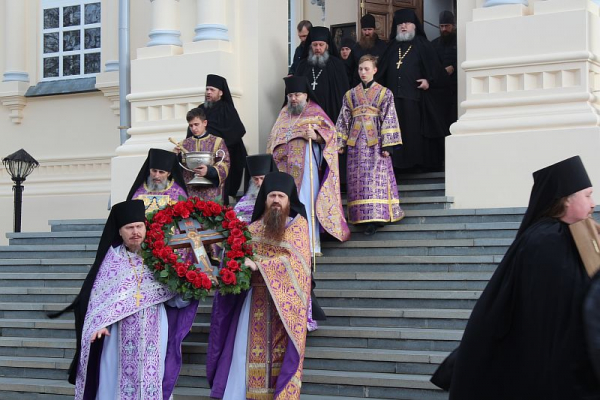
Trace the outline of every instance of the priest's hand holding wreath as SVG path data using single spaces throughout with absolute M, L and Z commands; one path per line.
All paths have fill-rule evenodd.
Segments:
M 97 339 L 101 339 L 103 335 L 104 336 L 110 336 L 110 334 L 107 328 L 102 328 L 93 334 L 91 338 L 91 343 L 92 343 Z
M 258 267 L 256 263 L 252 260 L 248 258 L 246 258 L 244 262 L 245 265 L 249 267 L 252 271 L 257 271 L 258 269 Z

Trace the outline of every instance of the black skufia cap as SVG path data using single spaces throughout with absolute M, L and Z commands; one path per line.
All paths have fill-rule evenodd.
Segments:
M 456 23 L 455 17 L 454 15 L 451 11 L 445 10 L 446 11 L 442 11 L 439 15 L 439 24 L 450 24 L 455 25 Z
M 250 176 L 255 176 L 266 175 L 271 172 L 277 171 L 277 168 L 274 162 L 273 158 L 271 154 L 258 154 L 256 155 L 247 156 L 246 159 L 247 168 Z
M 114 218 L 114 226 L 118 229 L 128 224 L 138 222 L 146 222 L 145 213 L 145 208 L 143 200 L 130 200 L 115 204 L 112 208 L 109 219 Z
M 149 164 L 149 168 L 153 169 L 157 169 L 165 171 L 170 172 L 172 171 L 173 167 L 177 161 L 177 157 L 175 153 L 165 150 L 161 149 L 151 148 L 148 154 Z
M 410 9 L 401 9 L 394 12 L 393 22 L 391 26 L 390 40 L 394 40 L 396 36 L 397 30 L 397 25 L 407 22 L 413 23 L 416 27 L 415 31 L 416 35 L 426 38 L 425 32 L 421 22 L 418 18 L 414 10 Z
M 296 185 L 292 176 L 286 173 L 280 172 L 273 172 L 266 175 L 257 197 L 251 221 L 253 222 L 261 218 L 265 210 L 267 197 L 270 192 L 277 191 L 285 193 L 288 197 L 290 204 L 290 216 L 294 217 L 299 214 L 307 219 L 306 213 L 304 205 L 300 201 L 297 192 Z
M 340 48 L 344 48 L 345 47 L 352 49 L 356 42 L 350 37 L 343 37 L 340 44 Z
M 223 95 L 220 101 L 225 101 L 233 105 L 233 101 L 232 97 L 227 81 L 224 77 L 218 75 L 212 74 L 208 74 L 206 80 L 206 86 L 214 87 L 222 91 Z
M 574 156 L 534 172 L 533 175 L 534 183 L 532 189 L 528 207 L 518 232 L 517 236 L 523 233 L 528 227 L 532 225 L 560 199 L 592 186 L 591 182 L 580 157 Z
M 374 16 L 370 14 L 366 14 L 360 18 L 360 24 L 361 28 L 376 28 L 376 22 Z

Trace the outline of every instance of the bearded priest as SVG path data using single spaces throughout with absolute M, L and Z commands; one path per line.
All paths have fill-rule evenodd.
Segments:
M 181 342 L 190 331 L 198 306 L 198 301 L 184 301 L 164 284 L 157 282 L 149 268 L 144 265 L 140 252 L 146 233 L 144 204 L 142 200 L 131 200 L 114 205 L 105 226 L 94 262 L 79 294 L 71 305 L 64 310 L 51 316 L 55 318 L 70 310 L 74 310 L 77 342 L 75 355 L 69 370 L 69 382 L 76 385 L 75 400 L 113 400 L 118 398 L 137 399 L 170 399 L 180 371 L 182 359 Z
M 305 210 L 298 197 L 293 177 L 283 172 L 274 172 L 266 175 L 258 195 L 249 230 L 252 234 L 254 261 L 247 259 L 246 264 L 253 270 L 250 290 L 240 295 L 216 295 L 213 304 L 207 361 L 207 376 L 211 389 L 211 397 L 232 400 L 259 399 L 300 399 L 300 393 L 307 332 L 307 319 L 311 280 L 308 223 Z
M 186 187 L 181 167 L 178 162 L 176 154 L 172 152 L 160 149 L 151 148 L 145 161 L 127 197 L 127 200 L 138 199 L 143 200 L 147 214 L 156 210 L 165 208 L 167 205 L 175 203 L 181 199 L 187 199 L 187 194 Z
M 309 226 L 311 238 L 311 251 L 320 256 L 319 224 L 328 233 L 340 241 L 349 240 L 350 232 L 343 213 L 340 191 L 340 176 L 337 147 L 337 136 L 335 125 L 319 105 L 319 100 L 310 87 L 308 81 L 303 77 L 285 77 L 287 102 L 280 112 L 267 142 L 267 153 L 271 153 L 279 171 L 288 173 L 294 177 L 301 202 L 305 205 L 309 217 L 313 215 L 312 208 L 314 203 L 315 227 L 315 244 L 313 250 L 312 239 L 313 231 L 311 222 Z M 309 145 L 309 138 L 312 142 L 312 149 Z

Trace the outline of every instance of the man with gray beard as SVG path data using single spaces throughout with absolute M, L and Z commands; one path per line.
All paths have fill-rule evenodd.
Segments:
M 379 64 L 380 68 L 376 77 L 377 81 L 392 91 L 402 134 L 403 144 L 393 151 L 393 166 L 401 170 L 414 172 L 443 170 L 444 162 L 444 139 L 447 132 L 441 114 L 441 108 L 436 104 L 436 100 L 428 91 L 430 85 L 435 84 L 444 71 L 433 46 L 427 39 L 421 23 L 412 9 L 402 9 L 395 12 L 390 35 L 390 42 Z
M 188 196 L 181 168 L 174 153 L 166 150 L 151 148 L 148 153 L 148 156 L 130 190 L 126 200 L 140 199 L 144 201 L 146 214 L 163 208 L 182 199 L 187 199 Z
M 328 28 L 320 26 L 311 29 L 305 44 L 305 52 L 296 70 L 295 76 L 303 76 L 307 78 L 310 85 L 319 100 L 319 104 L 332 121 L 337 120 L 342 104 L 342 100 L 345 93 L 349 88 L 349 84 L 345 66 L 339 55 Z

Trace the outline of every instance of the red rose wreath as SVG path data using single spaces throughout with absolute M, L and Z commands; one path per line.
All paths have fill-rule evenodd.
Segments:
M 181 295 L 184 300 L 205 298 L 214 287 L 207 274 L 196 268 L 192 261 L 183 260 L 180 255 L 169 246 L 169 242 L 178 224 L 182 219 L 191 218 L 195 219 L 202 225 L 203 229 L 212 229 L 222 234 L 226 239 L 221 245 L 224 251 L 222 266 L 217 277 L 219 284 L 219 291 L 223 294 L 237 294 L 250 288 L 251 269 L 244 265 L 245 258 L 252 256 L 251 237 L 246 224 L 238 219 L 235 212 L 232 208 L 210 201 L 201 201 L 196 196 L 179 202 L 150 214 L 147 218 L 147 233 L 145 241 L 142 247 L 142 255 L 144 262 L 153 272 L 156 279 Z

